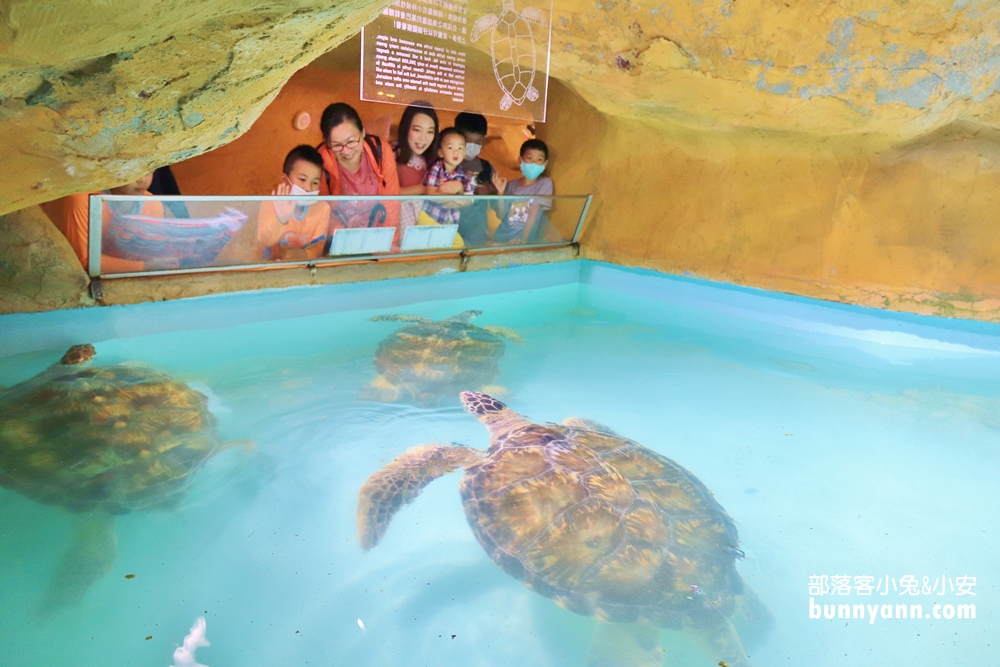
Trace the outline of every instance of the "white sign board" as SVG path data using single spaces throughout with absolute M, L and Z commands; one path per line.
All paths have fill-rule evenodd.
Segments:
M 451 225 L 434 225 L 410 226 L 405 230 L 401 246 L 401 252 L 445 248 L 452 248 L 459 225 L 453 224 Z
M 551 35 L 552 1 L 524 0 L 396 0 L 362 31 L 361 99 L 405 105 L 421 100 L 436 108 L 544 121 L 546 112 Z
M 390 253 L 396 227 L 380 227 L 374 228 L 336 229 L 334 233 L 331 248 L 329 254 L 333 256 L 338 255 L 354 255 L 384 253 Z

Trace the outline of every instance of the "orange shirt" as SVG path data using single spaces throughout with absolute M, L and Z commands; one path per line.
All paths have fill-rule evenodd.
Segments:
M 89 270 L 89 200 L 91 194 L 102 194 L 99 192 L 70 195 L 48 204 L 43 208 L 67 239 L 80 260 L 85 271 Z M 101 261 L 101 273 L 119 273 L 145 270 L 144 261 L 129 260 L 102 254 Z M 143 204 L 141 214 L 156 217 L 165 217 L 162 202 L 151 201 Z M 109 225 L 113 213 L 105 202 L 102 215 L 103 225 Z M 147 191 L 146 195 L 152 194 Z
M 325 202 L 315 202 L 309 206 L 303 219 L 298 221 L 293 215 L 283 224 L 278 218 L 274 208 L 275 202 L 266 201 L 261 204 L 258 215 L 257 239 L 263 246 L 268 247 L 280 244 L 296 248 L 305 248 L 309 258 L 316 258 L 322 255 L 330 218 L 330 206 Z
M 376 161 L 374 154 L 367 141 L 362 140 L 363 151 L 362 160 L 367 159 L 378 177 L 378 195 L 400 195 L 400 188 L 395 160 L 395 155 L 388 143 L 378 137 L 373 137 L 382 146 L 381 165 Z M 318 148 L 324 164 L 323 176 L 321 180 L 320 191 L 321 195 L 342 195 L 338 162 L 325 143 Z M 382 201 L 386 211 L 386 218 L 380 226 L 397 226 L 397 236 L 399 235 L 400 201 Z

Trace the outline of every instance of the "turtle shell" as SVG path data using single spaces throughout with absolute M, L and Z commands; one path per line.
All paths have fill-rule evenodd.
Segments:
M 609 433 L 557 425 L 539 425 L 527 423 L 493 439 L 488 459 L 467 469 L 462 485 L 463 506 L 480 543 L 500 567 L 533 590 L 578 613 L 613 622 L 647 621 L 662 627 L 711 626 L 734 612 L 735 597 L 743 592 L 742 581 L 735 568 L 738 537 L 733 521 L 699 480 L 675 462 L 631 440 Z
M 57 364 L 42 374 L 0 393 L 0 484 L 42 503 L 59 505 L 70 511 L 118 514 L 165 506 L 177 501 L 186 488 L 187 477 L 220 448 L 214 416 L 207 410 L 207 397 L 157 370 L 126 364 L 93 367 Z
M 522 103 L 532 85 L 535 74 L 535 49 L 530 26 L 517 12 L 510 10 L 502 13 L 492 35 L 491 46 L 495 73 L 502 89 L 518 104 Z
M 465 390 L 481 389 L 495 382 L 499 374 L 498 364 L 505 352 L 504 341 L 497 335 L 471 323 L 445 320 L 436 322 L 418 322 L 404 325 L 379 343 L 373 363 L 383 379 L 399 392 L 399 398 L 412 401 L 423 406 L 437 405 L 443 397 L 452 397 Z

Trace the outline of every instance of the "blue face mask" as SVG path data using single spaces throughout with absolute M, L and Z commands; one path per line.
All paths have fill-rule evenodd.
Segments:
M 522 174 L 529 180 L 535 180 L 545 171 L 545 164 L 540 165 L 540 164 L 520 162 L 520 167 Z

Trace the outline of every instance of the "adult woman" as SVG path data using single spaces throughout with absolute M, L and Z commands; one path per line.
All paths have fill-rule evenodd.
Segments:
M 360 116 L 349 104 L 333 103 L 324 110 L 320 124 L 325 143 L 318 149 L 323 159 L 324 171 L 319 192 L 324 195 L 398 195 L 400 191 L 394 155 L 387 144 L 378 136 L 366 136 Z M 333 211 L 332 226 L 361 227 L 384 226 L 397 226 L 399 217 L 399 201 L 356 201 L 338 203 Z
M 393 146 L 395 152 L 400 186 L 400 193 L 404 195 L 424 195 L 424 180 L 431 162 L 436 160 L 439 125 L 437 115 L 429 103 L 418 101 L 406 108 L 400 120 L 396 141 Z M 400 225 L 402 229 L 415 224 L 422 206 L 419 200 L 403 201 L 400 208 Z
M 436 140 L 439 129 L 439 122 L 434 109 L 426 102 L 418 101 L 406 108 L 400 120 L 397 135 L 397 140 L 394 144 L 401 195 L 419 195 L 424 194 L 423 182 L 429 165 L 436 155 Z

